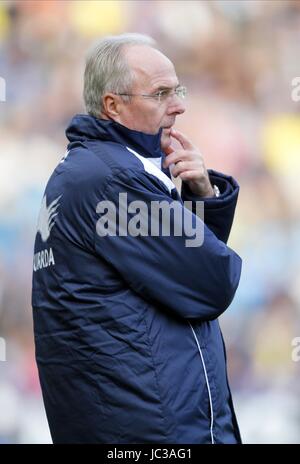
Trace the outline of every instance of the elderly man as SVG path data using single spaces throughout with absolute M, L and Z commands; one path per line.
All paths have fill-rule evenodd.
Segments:
M 240 278 L 241 260 L 226 244 L 232 223 L 238 194 L 238 185 L 231 177 L 206 169 L 201 154 L 188 138 L 173 128 L 177 117 L 185 111 L 183 101 L 186 91 L 180 84 L 171 61 L 156 49 L 153 40 L 137 33 L 103 38 L 92 50 L 87 59 L 84 80 L 84 99 L 88 115 L 75 115 L 66 132 L 69 142 L 67 152 L 49 180 L 42 203 L 35 244 L 32 300 L 37 361 L 45 406 L 53 441 L 59 443 L 238 443 L 240 438 L 227 379 L 225 349 L 217 318 L 229 307 Z M 154 204 L 172 205 L 177 206 L 169 217 L 169 234 L 162 230 L 165 223 L 151 208 Z M 194 230 L 203 230 L 202 239 L 196 243 L 187 242 L 191 235 L 180 222 L 183 216 L 190 220 Z M 181 197 L 171 179 L 169 167 L 174 177 L 183 179 Z M 197 206 L 201 200 L 204 204 L 204 221 Z M 181 148 L 171 147 L 173 138 Z

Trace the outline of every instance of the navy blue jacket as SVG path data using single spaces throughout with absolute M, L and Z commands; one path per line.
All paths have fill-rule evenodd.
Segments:
M 238 185 L 232 178 L 209 170 L 212 183 L 219 186 L 222 196 L 205 200 L 205 226 L 196 213 L 196 198 L 185 183 L 180 197 L 167 172 L 161 169 L 160 133 L 152 135 L 130 130 L 120 124 L 86 115 L 76 115 L 65 133 L 69 140 L 68 151 L 48 181 L 39 217 L 35 245 L 32 300 L 37 363 L 47 416 L 54 443 L 238 443 L 240 438 L 227 379 L 224 345 L 217 318 L 230 306 L 240 278 L 241 260 L 226 244 L 232 223 L 238 194 Z M 187 246 L 187 233 L 176 234 L 172 228 L 169 237 L 160 232 L 156 236 L 127 234 L 121 228 L 119 193 L 126 194 L 126 202 L 141 201 L 150 208 L 145 213 L 150 222 L 152 201 L 176 202 L 182 213 L 187 211 L 193 223 L 204 226 L 204 239 L 201 246 Z M 103 200 L 113 205 L 118 218 L 116 234 L 100 234 L 100 221 L 108 212 L 103 207 Z M 126 228 L 136 216 L 131 209 L 126 220 Z M 191 208 L 187 210 L 182 203 L 187 200 L 191 201 Z M 171 216 L 171 227 L 178 220 L 178 215 Z

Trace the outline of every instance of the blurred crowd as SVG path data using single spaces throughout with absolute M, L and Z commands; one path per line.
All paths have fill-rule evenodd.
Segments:
M 245 443 L 300 443 L 300 363 L 292 361 L 292 340 L 300 335 L 300 172 L 300 103 L 292 99 L 293 79 L 300 75 L 298 46 L 300 42 L 300 1 L 231 1 L 221 0 L 199 1 L 117 1 L 12 0 L 0 2 L 0 77 L 6 81 L 5 101 L 0 101 L 0 322 L 0 433 L 0 443 L 51 443 L 43 406 L 34 356 L 30 294 L 33 246 L 37 217 L 46 181 L 65 152 L 66 142 L 64 130 L 73 114 L 84 112 L 82 97 L 82 78 L 86 50 L 95 39 L 104 35 L 135 31 L 153 36 L 161 49 L 174 63 L 181 82 L 188 87 L 187 112 L 179 118 L 177 128 L 187 134 L 203 152 L 207 167 L 233 175 L 242 187 L 229 245 L 244 259 L 242 278 L 235 300 L 221 321 L 228 352 L 229 375 L 243 439 Z

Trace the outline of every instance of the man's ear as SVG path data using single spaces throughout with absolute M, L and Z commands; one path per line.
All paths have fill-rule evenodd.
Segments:
M 110 119 L 114 119 L 118 117 L 120 113 L 120 98 L 119 96 L 112 93 L 106 93 L 103 97 L 103 113 L 107 115 Z

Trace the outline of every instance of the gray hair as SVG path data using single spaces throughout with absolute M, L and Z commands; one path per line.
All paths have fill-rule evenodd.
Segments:
M 92 46 L 87 56 L 84 77 L 84 86 L 83 97 L 87 113 L 99 118 L 103 109 L 102 98 L 106 92 L 123 93 L 129 92 L 134 80 L 134 76 L 127 63 L 123 52 L 124 47 L 136 45 L 145 45 L 155 48 L 155 41 L 150 37 L 146 35 L 134 33 L 128 33 L 124 34 L 105 37 Z

